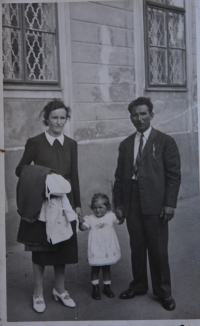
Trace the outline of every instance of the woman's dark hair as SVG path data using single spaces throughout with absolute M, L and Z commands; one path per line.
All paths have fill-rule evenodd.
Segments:
M 111 210 L 111 206 L 108 196 L 102 193 L 96 193 L 98 194 L 94 194 L 94 196 L 92 198 L 90 207 L 93 211 L 94 205 L 94 203 L 100 199 L 104 200 L 104 203 L 108 212 L 109 211 Z
M 151 114 L 153 110 L 153 105 L 150 99 L 151 98 L 142 97 L 140 97 L 130 103 L 128 107 L 128 112 L 129 110 L 130 114 L 132 113 L 132 109 L 135 107 L 139 106 L 140 105 L 146 105 L 148 108 L 149 113 Z
M 64 108 L 66 112 L 66 116 L 67 120 L 70 119 L 71 110 L 70 107 L 65 106 L 65 105 L 62 100 L 56 99 L 55 99 L 51 101 L 47 103 L 47 104 L 43 109 L 40 114 L 40 118 L 42 114 L 43 116 L 43 122 L 45 126 L 48 126 L 48 119 L 51 112 L 57 109 Z

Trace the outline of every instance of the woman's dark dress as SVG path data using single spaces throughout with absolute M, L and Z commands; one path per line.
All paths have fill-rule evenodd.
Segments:
M 79 184 L 77 160 L 77 142 L 64 135 L 64 142 L 62 146 L 58 140 L 55 140 L 52 147 L 46 138 L 45 133 L 43 133 L 35 137 L 28 139 L 22 159 L 16 169 L 16 175 L 19 176 L 24 165 L 28 165 L 34 162 L 34 164 L 44 166 L 52 169 L 65 178 L 71 183 L 72 190 L 68 197 L 73 208 L 81 206 Z M 25 250 L 32 250 L 32 259 L 34 263 L 42 265 L 51 265 L 64 264 L 77 263 L 78 259 L 78 253 L 76 229 L 76 222 L 72 222 L 73 235 L 69 240 L 53 245 L 47 241 L 45 222 L 37 221 L 33 223 L 29 223 L 21 219 L 17 239 L 17 241 L 25 244 Z

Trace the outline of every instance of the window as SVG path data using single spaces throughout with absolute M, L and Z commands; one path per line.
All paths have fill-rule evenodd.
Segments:
M 185 32 L 185 19 L 184 0 L 152 0 L 150 1 L 146 0 L 146 43 L 147 47 L 146 56 L 146 60 L 147 86 L 152 87 L 186 87 L 186 55 Z
M 24 4 L 12 3 L 2 4 L 2 20 L 3 26 L 2 30 L 3 54 L 3 69 L 4 81 L 8 82 L 23 83 L 49 83 L 58 83 L 58 53 L 56 39 L 57 41 L 56 26 L 56 5 L 52 3 L 30 3 Z

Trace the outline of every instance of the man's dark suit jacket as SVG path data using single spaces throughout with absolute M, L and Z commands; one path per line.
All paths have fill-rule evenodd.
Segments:
M 178 149 L 174 139 L 172 137 L 152 128 L 151 132 L 142 153 L 141 161 L 140 161 L 137 174 L 142 213 L 145 215 L 156 215 L 160 214 L 164 205 L 167 206 L 176 207 L 181 178 L 180 167 L 180 157 Z M 127 217 L 129 210 L 131 183 L 133 172 L 134 142 L 136 132 L 122 142 L 119 147 L 119 154 L 117 167 L 115 175 L 114 192 L 114 207 L 123 206 L 124 217 Z

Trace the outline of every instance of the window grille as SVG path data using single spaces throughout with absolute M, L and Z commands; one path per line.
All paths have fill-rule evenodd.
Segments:
M 2 31 L 3 53 L 3 69 L 4 81 L 31 83 L 58 83 L 58 57 L 56 26 L 56 5 L 53 3 L 29 3 L 25 4 L 11 3 L 4 3 L 2 6 L 2 20 L 3 26 Z
M 147 52 L 146 50 L 147 74 L 147 86 L 167 86 L 169 87 L 173 86 L 186 86 L 186 56 L 185 33 L 185 19 L 184 0 L 155 0 L 147 1 L 146 2 L 146 27 L 147 31 L 146 36 Z

